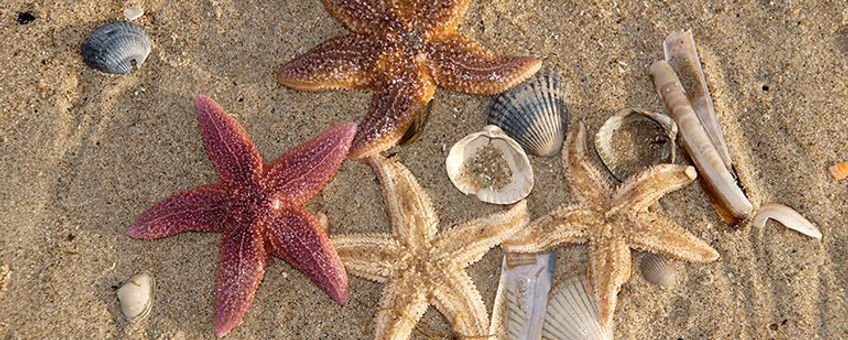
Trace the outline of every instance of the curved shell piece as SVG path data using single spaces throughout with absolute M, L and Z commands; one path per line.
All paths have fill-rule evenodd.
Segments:
M 537 254 L 509 253 L 505 255 L 502 274 L 506 279 L 501 283 L 506 286 L 499 289 L 505 289 L 505 316 L 506 331 L 510 339 L 539 339 L 544 322 L 545 311 L 551 287 L 553 273 L 555 268 L 556 252 Z
M 82 46 L 82 53 L 86 64 L 102 72 L 114 74 L 128 74 L 132 71 L 133 61 L 139 69 L 151 51 L 151 44 L 149 36 L 137 25 L 125 22 L 114 22 L 101 27 L 94 31 L 85 41 Z
M 642 275 L 647 281 L 653 284 L 664 287 L 670 287 L 676 284 L 677 280 L 677 272 L 673 262 L 669 259 L 661 255 L 650 253 L 643 256 L 640 262 L 639 268 Z
M 621 181 L 649 167 L 663 163 L 674 163 L 676 158 L 676 140 L 678 129 L 673 119 L 665 114 L 629 108 L 624 108 L 606 120 L 596 134 L 594 142 L 596 150 L 602 162 L 613 175 Z
M 822 239 L 822 234 L 815 225 L 795 210 L 787 206 L 773 203 L 762 205 L 754 216 L 751 224 L 760 229 L 764 228 L 768 219 L 773 219 L 778 222 L 791 229 L 810 237 L 817 239 Z
M 152 308 L 153 294 L 155 287 L 153 276 L 146 272 L 143 272 L 134 276 L 125 282 L 116 292 L 121 308 L 123 314 L 127 321 L 132 322 L 140 321 L 148 316 Z
M 528 196 L 534 185 L 534 179 L 532 169 L 526 154 L 518 143 L 506 135 L 498 126 L 488 125 L 480 131 L 470 134 L 453 145 L 446 160 L 447 173 L 453 184 L 462 192 L 469 195 L 474 194 L 483 202 L 503 205 L 512 204 Z
M 609 340 L 613 339 L 613 331 L 611 327 L 604 327 L 598 311 L 597 304 L 584 276 L 577 276 L 568 279 L 553 290 L 547 307 L 542 339 L 595 339 Z
M 524 149 L 528 153 L 540 156 L 552 156 L 559 153 L 564 139 L 568 121 L 568 113 L 563 100 L 564 96 L 560 88 L 558 75 L 549 71 L 539 73 L 529 80 L 497 97 L 491 108 L 487 118 L 487 124 L 496 125 L 503 129 L 505 133 L 518 142 Z

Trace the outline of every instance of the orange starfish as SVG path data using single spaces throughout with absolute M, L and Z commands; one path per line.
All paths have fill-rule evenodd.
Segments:
M 504 91 L 533 75 L 541 67 L 541 61 L 532 57 L 500 57 L 466 36 L 455 31 L 471 0 L 323 0 L 326 10 L 353 32 L 328 40 L 283 66 L 278 74 L 278 82 L 297 89 L 319 91 L 346 88 L 372 88 L 374 92 L 370 112 L 359 125 L 359 130 L 352 144 L 350 157 L 356 159 L 363 158 L 388 149 L 395 145 L 415 119 L 416 115 L 432 98 L 437 85 L 448 89 L 467 93 L 488 95 Z

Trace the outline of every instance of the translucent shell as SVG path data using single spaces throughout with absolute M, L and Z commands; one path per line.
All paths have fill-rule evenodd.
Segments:
M 140 26 L 126 22 L 114 22 L 101 27 L 94 31 L 85 41 L 82 46 L 82 53 L 86 64 L 102 72 L 113 74 L 129 74 L 132 70 L 134 61 L 136 68 L 140 68 L 151 51 L 151 45 L 150 38 Z

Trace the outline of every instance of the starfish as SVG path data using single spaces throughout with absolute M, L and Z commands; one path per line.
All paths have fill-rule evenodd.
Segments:
M 430 304 L 434 305 L 452 324 L 455 331 L 463 337 L 487 337 L 489 319 L 481 296 L 464 268 L 482 258 L 488 251 L 527 223 L 526 202 L 521 201 L 508 210 L 458 224 L 449 229 L 439 231 L 439 220 L 427 195 L 410 172 L 399 162 L 376 155 L 367 160 L 381 181 L 387 209 L 393 228 L 392 234 L 333 235 L 331 239 L 350 274 L 385 284 L 375 319 L 375 339 L 408 339 L 411 332 Z
M 584 126 L 580 123 L 575 131 L 566 138 L 567 152 L 563 152 L 563 164 L 573 197 L 577 200 L 577 204 L 563 205 L 546 215 L 532 222 L 510 239 L 503 242 L 502 247 L 511 252 L 537 252 L 548 251 L 563 243 L 588 243 L 590 262 L 588 268 L 592 291 L 598 303 L 601 320 L 607 326 L 611 325 L 617 297 L 620 287 L 629 280 L 631 269 L 631 249 L 659 253 L 689 262 L 704 263 L 718 259 L 719 255 L 714 249 L 667 217 L 647 210 L 663 196 L 689 184 L 698 176 L 692 166 L 661 164 L 650 168 L 629 178 L 616 188 L 612 184 L 607 174 L 594 164 L 588 149 Z
M 282 66 L 278 73 L 278 81 L 286 86 L 303 90 L 319 91 L 346 88 L 372 88 L 373 96 L 370 112 L 359 125 L 359 131 L 352 144 L 350 158 L 359 159 L 386 150 L 394 146 L 413 122 L 417 114 L 432 98 L 437 85 L 454 91 L 487 95 L 501 92 L 532 76 L 541 67 L 541 61 L 532 57 L 500 57 L 473 40 L 455 31 L 471 0 L 322 0 L 326 10 L 352 32 L 329 40 Z
M 318 220 L 300 206 L 314 196 L 335 174 L 346 157 L 351 142 L 356 132 L 356 125 L 351 123 L 329 129 L 311 140 L 296 147 L 270 164 L 265 164 L 251 140 L 241 126 L 210 98 L 198 94 L 196 104 L 204 145 L 217 170 L 220 182 L 202 186 L 178 193 L 160 202 L 140 215 L 128 230 L 128 236 L 140 239 L 157 239 L 188 231 L 222 232 L 217 288 L 215 323 L 218 336 L 224 336 L 241 320 L 252 301 L 263 276 L 270 254 L 280 258 L 303 272 L 338 303 L 343 304 L 348 300 L 348 278 L 340 260 Z

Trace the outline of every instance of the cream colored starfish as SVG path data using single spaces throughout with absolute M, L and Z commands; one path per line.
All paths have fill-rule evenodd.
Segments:
M 592 289 L 598 302 L 601 320 L 607 325 L 611 324 L 618 291 L 623 284 L 629 280 L 631 269 L 631 248 L 644 251 L 659 253 L 690 262 L 705 263 L 718 259 L 718 253 L 705 242 L 699 239 L 665 216 L 648 211 L 648 207 L 657 202 L 661 197 L 690 183 L 696 178 L 696 170 L 690 166 L 666 164 L 657 165 L 630 178 L 615 189 L 606 173 L 595 165 L 588 150 L 584 125 L 580 123 L 575 131 L 571 132 L 566 140 L 568 151 L 563 151 L 563 164 L 573 197 L 577 200 L 577 204 L 565 205 L 532 222 L 513 237 L 503 242 L 502 247 L 511 252 L 535 252 L 546 251 L 564 243 L 588 243 L 590 251 L 589 273 Z
M 455 332 L 464 338 L 488 338 L 489 318 L 481 296 L 464 268 L 480 259 L 492 248 L 528 223 L 525 201 L 521 201 L 508 210 L 458 224 L 450 228 L 439 231 L 439 221 L 428 196 L 410 172 L 399 162 L 377 155 L 367 159 L 383 186 L 384 198 L 393 229 L 392 234 L 337 235 L 330 238 L 350 274 L 385 284 L 375 319 L 377 339 L 406 339 L 431 303 L 452 323 Z

